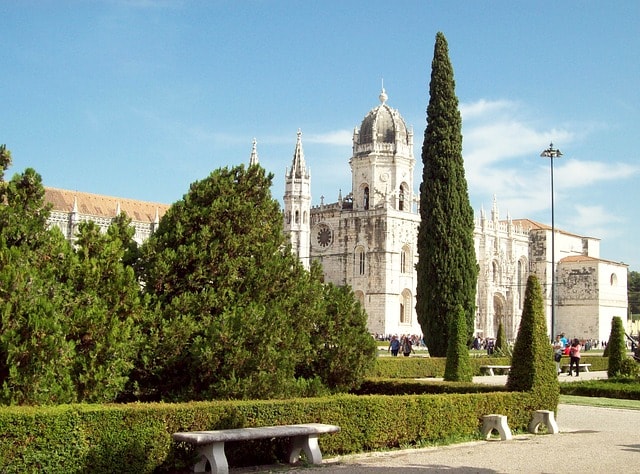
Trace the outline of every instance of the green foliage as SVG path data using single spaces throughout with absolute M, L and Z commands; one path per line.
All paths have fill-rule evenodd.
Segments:
M 321 284 L 319 278 L 306 271 L 290 250 L 283 232 L 281 211 L 269 192 L 272 178 L 259 166 L 215 170 L 207 179 L 192 184 L 189 193 L 171 207 L 161 221 L 158 230 L 141 248 L 141 276 L 156 313 L 145 331 L 149 336 L 135 374 L 142 396 L 154 399 L 177 400 L 207 398 L 274 398 L 290 396 L 317 386 L 316 378 L 331 389 L 344 389 L 358 383 L 375 353 L 364 323 L 364 315 L 351 293 Z M 296 381 L 297 376 L 305 378 L 307 382 Z
M 535 275 L 530 275 L 527 281 L 522 317 L 514 347 L 511 368 L 506 385 L 509 390 L 520 391 L 529 391 L 533 393 L 540 399 L 549 404 L 550 409 L 554 409 L 558 402 L 559 390 L 556 368 L 553 359 L 553 349 L 549 342 L 547 334 L 543 300 L 539 281 Z
M 499 322 L 494 349 L 499 353 L 503 353 L 507 347 L 507 343 L 503 323 Z
M 621 375 L 622 371 L 622 363 L 627 358 L 626 351 L 624 325 L 621 318 L 617 316 L 612 318 L 611 325 L 611 331 L 607 345 L 609 361 L 608 365 L 607 374 L 610 378 Z
M 367 378 L 409 378 L 413 379 L 418 378 L 444 377 L 446 362 L 446 358 L 424 357 L 378 357 L 373 368 L 367 374 Z M 481 357 L 470 358 L 470 364 L 473 376 L 481 375 L 481 366 L 488 365 L 511 365 L 511 359 L 504 357 L 491 357 L 484 355 Z
M 367 316 L 350 287 L 338 287 L 332 284 L 320 284 L 320 267 L 315 264 L 311 272 L 316 274 L 315 285 L 322 291 L 321 298 L 317 300 L 321 309 L 318 313 L 310 330 L 311 356 L 308 361 L 302 361 L 298 368 L 298 375 L 308 378 L 319 377 L 327 387 L 335 391 L 348 391 L 359 386 L 366 374 L 373 367 L 377 349 L 375 341 L 367 331 Z
M 630 313 L 636 315 L 640 314 L 640 272 L 632 271 L 628 271 L 628 297 L 629 309 Z
M 50 207 L 45 202 L 41 177 L 31 168 L 15 176 L 1 190 L 4 203 L 0 208 L 0 402 L 7 404 L 54 404 L 81 401 L 114 401 L 123 388 L 136 356 L 140 335 L 136 331 L 138 321 L 144 312 L 139 296 L 139 287 L 132 269 L 123 264 L 125 249 L 132 241 L 133 231 L 124 217 L 117 219 L 106 235 L 102 235 L 95 224 L 80 224 L 76 253 L 58 229 L 48 230 L 47 223 Z M 10 161 L 2 157 L 3 164 Z M 1 149 L 0 154 L 9 153 Z
M 601 380 L 592 380 L 560 384 L 560 390 L 563 395 L 568 395 L 594 397 L 617 399 L 640 400 L 640 384 L 637 378 L 623 377 L 618 377 L 613 379 Z
M 468 340 L 468 334 L 464 309 L 459 304 L 456 318 L 452 319 L 449 334 L 449 345 L 447 353 L 444 381 L 472 382 L 473 377 L 472 369 L 470 363 L 469 350 L 467 342 Z
M 420 191 L 420 207 L 421 221 L 418 232 L 418 248 L 416 310 L 430 354 L 436 357 L 446 356 L 448 346 L 450 319 L 457 317 L 457 305 L 464 307 L 470 339 L 475 317 L 475 296 L 478 273 L 473 240 L 473 211 L 469 201 L 462 154 L 461 116 L 459 112 L 452 67 L 449 59 L 447 41 L 441 32 L 436 37 L 430 84 L 430 98 L 427 110 L 427 123 L 422 151 L 423 175 Z
M 69 326 L 67 339 L 74 342 L 76 349 L 73 365 L 73 378 L 75 382 L 78 401 L 93 402 L 107 402 L 116 400 L 124 390 L 138 353 L 142 340 L 141 327 L 146 315 L 146 310 L 140 296 L 139 286 L 132 267 L 124 264 L 124 257 L 132 246 L 134 230 L 128 217 L 121 215 L 111 225 L 105 235 L 94 222 L 80 224 L 76 243 L 78 260 L 71 277 L 73 305 L 68 314 Z
M 329 397 L 264 401 L 222 401 L 181 404 L 128 404 L 103 406 L 71 405 L 38 408 L 0 407 L 0 463 L 3 472 L 8 474 L 29 472 L 66 473 L 92 472 L 96 474 L 117 473 L 188 472 L 195 456 L 193 448 L 172 442 L 171 434 L 176 432 L 315 422 L 335 424 L 341 427 L 340 433 L 320 437 L 319 442 L 324 455 L 331 456 L 375 450 L 475 439 L 479 437 L 482 416 L 493 412 L 507 415 L 512 430 L 526 429 L 533 411 L 543 407 L 530 393 L 480 390 L 476 393 L 375 396 L 342 395 Z M 262 442 L 224 446 L 231 467 L 261 464 L 272 462 L 274 453 L 274 441 L 267 440 Z

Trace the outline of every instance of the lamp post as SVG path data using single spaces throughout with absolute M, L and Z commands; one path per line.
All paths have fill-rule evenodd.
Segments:
M 551 172 L 551 226 L 552 230 L 551 241 L 551 329 L 551 339 L 553 342 L 555 335 L 555 257 L 555 236 L 554 213 L 554 167 L 553 169 L 554 158 L 558 158 L 562 156 L 561 150 L 553 148 L 553 143 L 550 143 L 550 146 L 542 152 L 540 156 L 546 158 L 550 158 Z

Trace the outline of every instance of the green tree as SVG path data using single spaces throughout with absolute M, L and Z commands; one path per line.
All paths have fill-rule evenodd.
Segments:
M 631 314 L 636 315 L 640 315 L 640 272 L 632 271 L 628 271 L 628 296 L 629 310 Z
M 457 317 L 451 319 L 451 327 L 449 333 L 449 343 L 447 353 L 444 377 L 444 380 L 449 381 L 471 382 L 473 379 L 473 373 L 470 361 L 468 342 L 468 332 L 466 326 L 466 320 L 464 310 L 461 305 L 458 305 L 457 312 Z
M 623 367 L 623 361 L 627 358 L 626 354 L 625 333 L 624 325 L 621 317 L 616 316 L 612 318 L 611 325 L 611 330 L 607 346 L 608 352 L 608 360 L 607 377 L 612 378 L 621 375 Z
M 496 334 L 495 351 L 500 355 L 504 355 L 507 348 L 507 343 L 503 324 L 501 321 L 498 326 L 497 336 Z
M 0 186 L 0 248 L 0 402 L 6 404 L 41 404 L 64 403 L 76 401 L 71 370 L 75 344 L 66 338 L 69 323 L 60 310 L 69 304 L 69 287 L 68 270 L 73 264 L 74 255 L 60 231 L 48 232 L 46 222 L 49 210 L 44 201 L 44 189 L 39 175 L 32 168 L 24 171 Z M 3 146 L 0 151 L 3 176 L 11 162 L 9 153 Z
M 321 267 L 315 261 L 311 268 L 312 286 L 316 288 L 315 293 L 320 295 L 310 300 L 316 300 L 318 309 L 310 332 L 311 351 L 309 360 L 301 362 L 298 373 L 309 379 L 318 377 L 326 387 L 334 391 L 347 391 L 358 387 L 375 361 L 377 346 L 372 336 L 367 329 L 367 316 L 350 287 L 341 287 L 330 284 L 321 284 Z
M 141 326 L 145 318 L 145 308 L 140 296 L 140 289 L 132 266 L 124 264 L 124 258 L 133 240 L 134 229 L 130 225 L 131 219 L 121 214 L 112 223 L 105 234 L 92 222 L 80 224 L 76 243 L 78 259 L 72 273 L 73 304 L 67 314 L 70 326 L 67 338 L 75 343 L 76 349 L 74 360 L 73 375 L 78 401 L 89 402 L 112 402 L 122 394 L 137 357 L 142 338 Z
M 473 211 L 469 201 L 462 155 L 461 119 L 458 107 L 453 70 L 449 58 L 447 41 L 442 33 L 437 33 L 430 84 L 430 98 L 427 110 L 427 123 L 422 151 L 423 175 L 420 191 L 420 207 L 421 221 L 418 232 L 418 248 L 416 310 L 430 354 L 434 356 L 445 356 L 448 346 L 450 319 L 457 316 L 457 305 L 463 306 L 469 339 L 473 331 L 475 315 L 475 296 L 478 272 L 473 239 Z
M 555 409 L 559 399 L 559 386 L 555 364 L 553 360 L 553 349 L 548 340 L 543 298 L 539 281 L 535 275 L 530 275 L 527 281 L 522 317 L 514 347 L 510 372 L 507 379 L 507 388 L 512 391 L 532 391 L 551 409 Z
M 355 321 L 355 328 L 361 328 L 361 311 L 349 316 L 350 309 L 344 299 L 331 300 L 334 290 L 324 290 L 311 280 L 309 274 L 291 252 L 284 235 L 280 207 L 270 194 L 272 176 L 259 166 L 215 170 L 208 178 L 192 184 L 188 193 L 168 210 L 155 233 L 141 248 L 141 278 L 154 310 L 154 317 L 145 329 L 147 344 L 137 368 L 136 378 L 144 393 L 155 398 L 170 399 L 201 398 L 260 398 L 288 396 L 298 393 L 306 382 L 295 379 L 322 344 L 320 337 L 312 343 L 310 334 L 318 334 L 327 322 L 322 316 Z M 341 374 L 335 386 L 342 386 L 349 377 L 357 378 L 360 367 L 351 367 L 352 375 Z M 332 383 L 318 367 L 305 375 L 312 379 L 323 377 L 328 385 Z M 356 339 L 350 349 L 355 352 L 368 353 L 361 339 Z M 335 329 L 347 335 L 351 329 L 343 325 Z

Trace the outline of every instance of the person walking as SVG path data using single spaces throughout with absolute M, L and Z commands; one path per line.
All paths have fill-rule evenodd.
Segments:
M 400 348 L 400 341 L 399 341 L 397 336 L 393 335 L 390 342 L 389 346 L 388 351 L 390 351 L 392 356 L 395 357 L 397 356 Z
M 557 373 L 560 374 L 561 372 L 560 364 L 561 360 L 564 350 L 564 345 L 560 335 L 557 335 L 553 345 L 554 353 L 554 360 L 556 364 Z
M 576 338 L 572 341 L 569 353 L 570 357 L 570 364 L 569 369 L 568 376 L 572 376 L 572 369 L 575 364 L 575 370 L 576 376 L 579 376 L 579 367 L 581 356 L 581 347 L 579 339 Z
M 409 357 L 411 353 L 412 351 L 413 353 L 412 343 L 409 337 L 409 336 L 402 336 L 401 347 L 402 352 L 405 357 Z

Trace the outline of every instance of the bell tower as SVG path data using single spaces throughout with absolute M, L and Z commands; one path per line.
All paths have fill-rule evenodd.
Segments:
M 353 140 L 353 151 L 351 160 L 353 205 L 354 210 L 365 210 L 385 207 L 410 212 L 413 199 L 413 175 L 415 164 L 413 153 L 413 130 L 408 128 L 399 112 L 387 105 L 388 97 L 384 88 L 382 88 L 379 98 L 381 104 L 370 111 L 363 120 L 359 129 L 354 129 Z
M 289 236 L 293 251 L 308 270 L 310 265 L 310 222 L 311 200 L 311 184 L 310 173 L 306 166 L 301 138 L 302 132 L 298 129 L 297 136 L 297 141 L 294 152 L 291 168 L 285 171 L 284 218 L 284 232 Z

